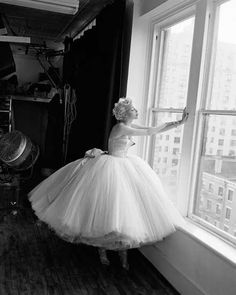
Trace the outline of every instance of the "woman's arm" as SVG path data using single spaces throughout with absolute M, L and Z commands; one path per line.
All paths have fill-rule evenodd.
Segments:
M 184 109 L 182 119 L 178 121 L 168 122 L 156 127 L 149 127 L 137 128 L 131 127 L 136 125 L 134 125 L 128 126 L 124 124 L 123 123 L 118 126 L 120 126 L 119 129 L 118 134 L 119 132 L 119 136 L 145 136 L 152 135 L 163 132 L 167 131 L 181 125 L 186 121 L 188 117 L 188 112 L 187 114 L 186 109 Z
M 117 133 L 118 136 L 146 136 L 155 134 L 159 132 L 163 127 L 164 126 L 152 127 L 147 127 L 144 129 L 133 128 L 133 127 L 125 125 L 126 124 L 120 124 L 119 130 Z
M 169 122 L 163 124 L 159 126 L 160 130 L 159 129 L 158 133 L 167 131 L 179 126 L 185 123 L 187 120 L 189 114 L 186 112 L 186 108 L 184 108 L 183 113 L 182 119 L 177 121 Z
M 150 127 L 146 126 L 134 124 L 131 124 L 131 127 L 137 129 L 147 129 Z

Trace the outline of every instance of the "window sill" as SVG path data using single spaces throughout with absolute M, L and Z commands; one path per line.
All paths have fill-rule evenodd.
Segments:
M 183 227 L 179 227 L 179 230 L 190 236 L 192 238 L 203 245 L 205 247 L 209 249 L 215 253 L 222 258 L 226 260 L 235 266 L 236 266 L 236 248 L 232 245 L 203 228 L 198 224 L 188 218 L 186 218 L 186 225 Z

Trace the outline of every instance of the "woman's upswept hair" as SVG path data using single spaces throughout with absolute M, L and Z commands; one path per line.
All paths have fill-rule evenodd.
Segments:
M 117 103 L 116 102 L 112 111 L 114 116 L 115 116 L 116 120 L 121 121 L 123 121 L 124 120 L 126 116 L 126 112 L 130 110 L 133 106 L 132 104 L 132 100 L 130 98 L 122 97 L 121 99 L 120 97 Z

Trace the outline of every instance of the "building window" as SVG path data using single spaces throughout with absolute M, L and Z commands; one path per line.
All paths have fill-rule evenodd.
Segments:
M 231 131 L 231 135 L 234 136 L 236 136 L 236 129 L 232 129 Z
M 221 208 L 219 204 L 216 204 L 216 214 L 221 214 Z
M 222 156 L 223 155 L 223 151 L 221 150 L 217 150 L 217 154 L 218 156 Z
M 178 159 L 172 159 L 172 166 L 177 166 L 178 164 Z
M 230 208 L 226 208 L 225 217 L 226 219 L 230 219 L 231 213 L 231 209 Z
M 210 182 L 208 188 L 209 192 L 213 192 L 214 191 L 213 186 L 212 182 L 211 184 Z
M 236 140 L 231 140 L 230 142 L 230 146 L 231 146 L 235 147 L 236 145 Z
M 165 147 L 165 152 L 168 152 L 168 146 Z
M 233 193 L 235 192 L 229 189 L 228 192 L 228 201 L 231 201 L 232 203 L 233 199 Z
M 224 128 L 220 128 L 219 133 L 221 135 L 225 135 L 225 129 Z
M 218 190 L 218 196 L 223 196 L 223 191 L 224 193 L 223 187 L 219 187 Z
M 219 139 L 218 141 L 218 145 L 221 146 L 225 145 L 224 144 L 224 140 L 223 139 Z
M 177 155 L 179 152 L 179 148 L 173 148 L 173 155 Z
M 207 200 L 207 209 L 210 210 L 212 205 L 212 202 L 209 200 Z
M 229 156 L 235 156 L 235 151 L 233 150 L 229 150 Z
M 180 137 L 174 137 L 174 143 L 180 143 Z

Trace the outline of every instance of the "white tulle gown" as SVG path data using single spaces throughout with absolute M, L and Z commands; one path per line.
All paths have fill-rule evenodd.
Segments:
M 134 248 L 159 241 L 176 230 L 176 226 L 183 224 L 184 220 L 166 194 L 159 178 L 149 165 L 137 156 L 127 154 L 129 148 L 133 143 L 129 138 L 124 137 L 109 140 L 109 153 L 104 155 L 100 149 L 93 149 L 88 151 L 85 157 L 70 163 L 60 169 L 43 181 L 29 193 L 29 199 L 38 218 L 46 223 L 62 238 L 70 242 L 83 243 L 115 250 Z

